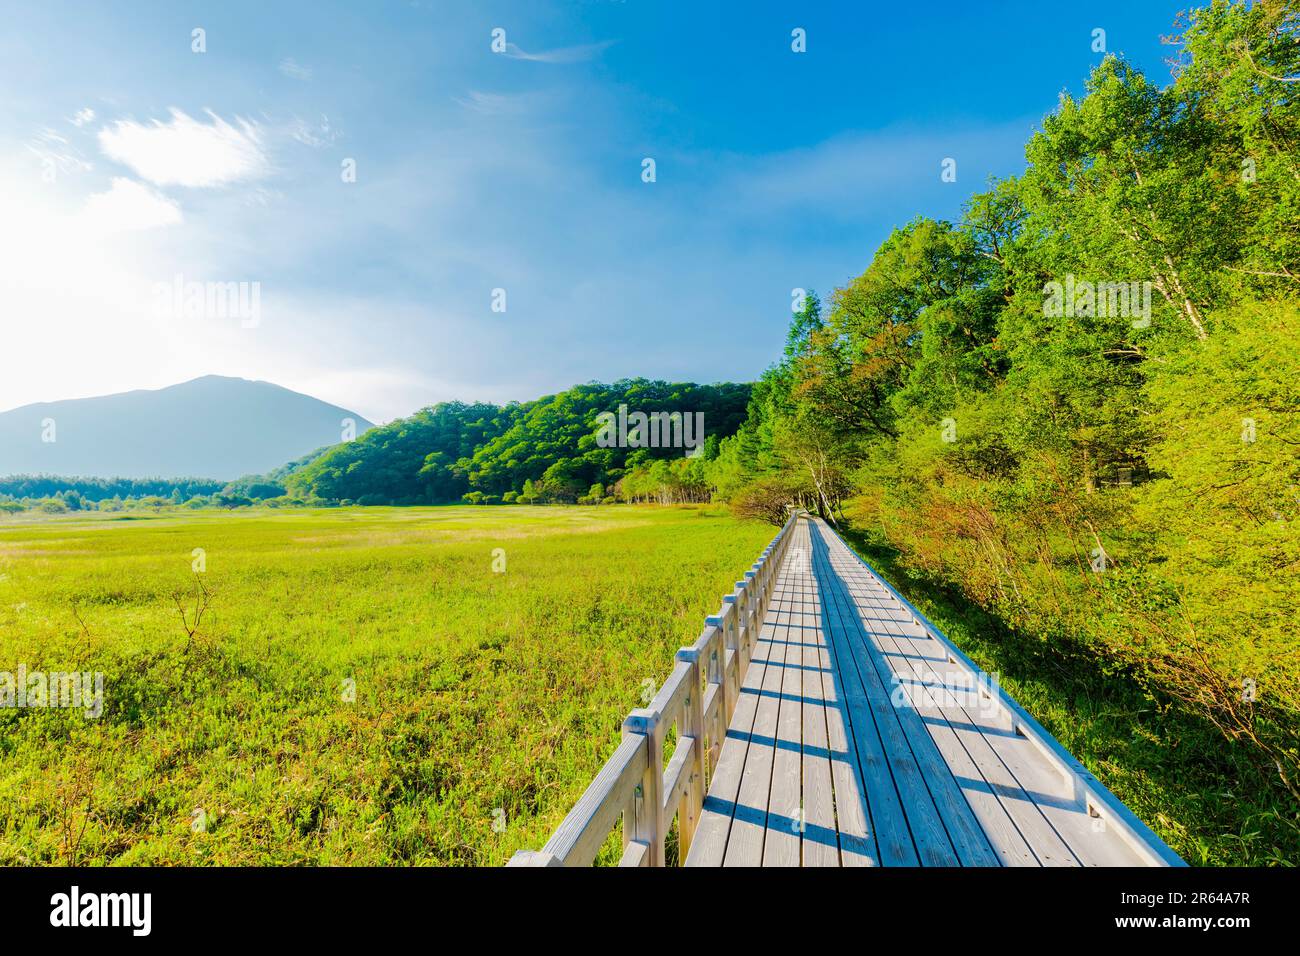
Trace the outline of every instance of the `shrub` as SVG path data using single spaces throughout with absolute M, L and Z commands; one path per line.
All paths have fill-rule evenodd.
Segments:
M 784 526 L 788 513 L 788 507 L 793 499 L 792 493 L 787 485 L 779 479 L 770 478 L 761 480 L 745 487 L 733 497 L 731 505 L 733 513 L 738 517 L 764 520 L 778 527 Z

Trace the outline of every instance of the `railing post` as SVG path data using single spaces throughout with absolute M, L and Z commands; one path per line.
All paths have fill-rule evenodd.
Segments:
M 698 651 L 690 648 L 684 648 L 677 651 L 676 660 L 690 662 L 691 670 L 689 686 L 690 692 L 684 704 L 677 746 L 682 746 L 684 736 L 692 738 L 691 777 L 679 810 L 679 861 L 684 863 L 701 816 L 704 797 L 704 725 L 702 677 Z
M 717 654 L 717 681 L 721 698 L 721 705 L 718 712 L 725 717 L 729 714 L 729 706 L 728 701 L 730 692 L 727 674 L 726 651 L 728 644 L 727 636 L 726 607 L 724 602 L 724 613 L 706 617 L 706 626 L 717 628 L 720 636 L 718 641 Z
M 756 607 L 756 590 L 752 585 L 751 572 L 745 572 L 744 579 L 737 582 L 737 588 L 741 593 L 743 602 L 744 640 L 744 661 L 747 666 L 753 655 L 758 636 L 757 618 L 755 617 Z
M 752 620 L 751 645 L 751 657 L 753 646 L 761 635 L 762 624 L 765 610 L 763 600 L 762 582 L 760 578 L 759 565 L 756 564 L 753 569 L 744 573 L 750 597 L 751 616 Z
M 738 636 L 738 617 L 735 594 L 723 596 L 724 610 L 721 619 L 723 626 L 724 645 L 722 655 L 724 709 L 725 721 L 728 727 L 738 699 L 741 682 L 738 676 L 733 676 L 733 669 L 728 659 L 729 655 L 738 665 L 739 659 Z
M 705 646 L 705 663 L 704 676 L 706 684 L 706 700 L 708 685 L 716 686 L 715 697 L 719 703 L 714 712 L 713 722 L 706 728 L 709 739 L 709 771 L 711 775 L 716 767 L 716 757 L 713 753 L 714 747 L 718 748 L 719 756 L 727 727 L 724 721 L 726 705 L 725 656 L 725 646 L 724 635 L 720 617 L 712 616 L 706 619 L 706 626 L 712 630 L 712 636 Z
M 750 582 L 751 574 L 746 572 L 744 580 L 736 582 L 738 599 L 737 604 L 739 617 L 743 628 L 738 639 L 740 649 L 737 672 L 738 683 L 742 683 L 751 658 L 755 637 L 753 625 L 753 615 L 754 597 Z
M 664 843 L 666 832 L 663 810 L 663 740 L 664 728 L 658 711 L 640 708 L 631 712 L 623 723 L 623 735 L 640 734 L 646 736 L 648 744 L 647 762 L 636 799 L 632 839 L 647 845 L 650 867 L 662 867 L 666 864 Z
M 775 554 L 763 554 L 763 617 L 767 618 L 767 609 L 772 606 L 772 592 L 776 592 L 776 570 L 782 560 Z

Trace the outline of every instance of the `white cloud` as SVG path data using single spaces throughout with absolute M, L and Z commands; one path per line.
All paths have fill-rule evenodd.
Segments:
M 312 70 L 298 63 L 291 57 L 287 57 L 280 62 L 278 68 L 282 74 L 293 79 L 305 81 L 310 80 L 312 76 Z
M 332 144 L 338 140 L 341 134 L 331 123 L 328 116 L 322 115 L 320 121 L 317 125 L 296 117 L 286 128 L 288 135 L 297 142 L 315 148 L 321 148 Z
M 172 109 L 170 122 L 156 121 L 144 124 L 131 120 L 119 120 L 99 132 L 100 147 L 107 156 L 130 167 L 143 178 L 157 185 L 178 185 L 190 187 L 213 187 L 261 177 L 269 172 L 270 165 L 262 144 L 262 135 L 259 125 L 237 118 L 232 125 L 208 110 L 209 124 L 195 119 L 177 109 Z
M 93 121 L 96 115 L 93 109 L 87 107 L 80 110 L 69 119 L 69 122 L 76 127 L 81 127 Z
M 27 150 L 37 157 L 46 168 L 61 173 L 88 172 L 93 167 L 83 156 L 79 148 L 62 135 L 48 128 L 41 128 L 33 138 L 25 143 Z
M 616 41 L 603 41 L 598 43 L 588 44 L 531 53 L 527 52 L 512 42 L 506 42 L 504 55 L 512 58 L 537 62 L 556 64 L 566 64 L 590 60 L 612 45 Z
M 123 177 L 114 177 L 108 191 L 91 195 L 83 207 L 81 221 L 87 228 L 96 233 L 114 233 L 148 229 L 179 224 L 183 218 L 180 208 L 175 202 L 139 183 Z

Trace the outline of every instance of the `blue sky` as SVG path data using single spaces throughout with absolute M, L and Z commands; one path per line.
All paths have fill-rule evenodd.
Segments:
M 1023 167 L 1023 144 L 1063 89 L 1078 92 L 1093 63 L 1093 29 L 1105 29 L 1105 45 L 1165 82 L 1177 2 L 804 3 L 570 2 L 169 2 L 102 5 L 48 1 L 11 9 L 0 42 L 0 291 L 7 299 L 0 407 L 162 385 L 210 373 L 275 381 L 385 421 L 441 399 L 525 400 L 581 382 L 639 375 L 702 382 L 752 379 L 779 353 L 794 287 L 828 291 L 863 270 L 888 231 L 919 214 L 954 219 L 968 194 Z M 257 284 L 256 321 L 159 307 L 158 290 L 182 282 Z M 941 182 L 941 162 L 956 159 L 957 182 Z M 806 30 L 806 53 L 791 51 L 792 29 Z M 644 158 L 655 159 L 656 182 L 641 181 Z M 493 289 L 505 289 L 505 312 L 492 311 Z M 505 30 L 506 52 L 491 50 L 495 28 Z M 193 52 L 193 29 L 203 29 L 206 52 Z M 355 183 L 342 178 L 344 161 L 355 160 Z

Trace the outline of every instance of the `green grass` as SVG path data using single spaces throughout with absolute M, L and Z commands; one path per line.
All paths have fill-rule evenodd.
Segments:
M 1230 744 L 1215 728 L 1175 700 L 1144 686 L 1134 674 L 1105 665 L 1093 651 L 1058 635 L 1027 635 L 938 582 L 909 575 L 894 551 L 869 534 L 841 528 L 850 544 L 986 672 L 998 674 L 1001 685 L 1076 757 L 1191 865 L 1294 865 L 1300 858 L 1300 810 L 1273 774 L 1243 747 Z
M 103 671 L 104 711 L 98 719 L 61 709 L 0 709 L 0 864 L 500 864 L 520 847 L 539 847 L 617 744 L 621 718 L 668 675 L 674 650 L 697 637 L 705 617 L 773 535 L 773 528 L 702 508 L 455 508 L 138 513 L 0 523 L 0 670 Z M 180 593 L 192 621 L 198 579 L 214 596 L 196 636 L 188 637 L 172 595 Z M 191 571 L 195 548 L 205 551 L 206 572 Z M 495 548 L 505 551 L 505 573 L 492 571 Z M 504 813 L 504 832 L 493 830 L 496 808 Z M 346 700 L 346 680 L 355 681 L 355 702 Z

